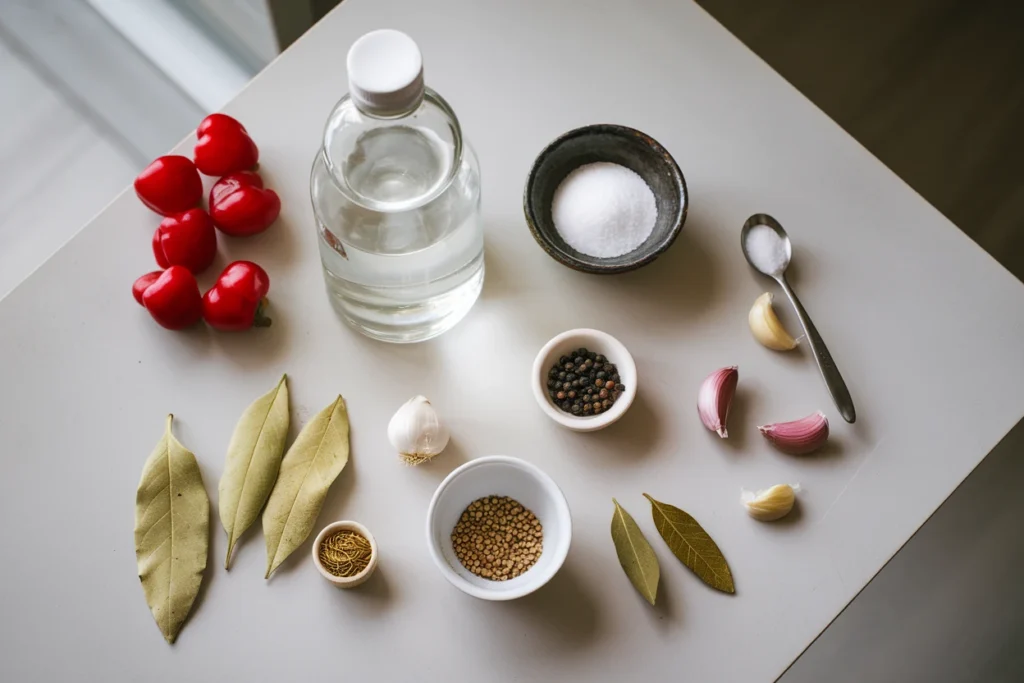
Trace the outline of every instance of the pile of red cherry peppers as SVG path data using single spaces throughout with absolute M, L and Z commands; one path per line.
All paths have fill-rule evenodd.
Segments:
M 163 270 L 147 273 L 136 280 L 133 286 L 133 296 L 161 326 L 174 330 L 184 329 L 204 320 L 213 328 L 226 331 L 239 331 L 271 324 L 265 313 L 269 279 L 263 268 L 249 261 L 235 261 L 226 267 L 210 290 L 201 296 L 196 277 L 213 263 L 217 249 L 216 230 L 234 237 L 247 237 L 264 231 L 276 220 L 280 211 L 280 199 L 273 190 L 265 188 L 257 170 L 259 150 L 244 127 L 232 117 L 216 113 L 204 119 L 198 127 L 193 160 L 179 155 L 163 156 L 153 161 L 134 181 L 135 192 L 145 205 L 164 217 L 153 236 L 152 245 L 156 262 Z M 212 187 L 208 201 L 208 211 L 201 208 L 203 189 L 200 173 L 220 178 Z

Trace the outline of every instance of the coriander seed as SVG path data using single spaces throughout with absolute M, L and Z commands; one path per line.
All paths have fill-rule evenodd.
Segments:
M 474 501 L 464 510 L 452 531 L 451 538 L 453 549 L 461 564 L 474 575 L 496 581 L 506 581 L 527 572 L 538 560 L 543 551 L 543 530 L 541 524 L 534 514 L 511 497 L 492 495 Z

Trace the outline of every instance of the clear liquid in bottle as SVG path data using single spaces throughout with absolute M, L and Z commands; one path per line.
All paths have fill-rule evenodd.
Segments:
M 337 103 L 325 128 L 324 143 L 313 164 L 311 190 L 325 280 L 330 301 L 345 320 L 369 337 L 395 342 L 414 342 L 432 338 L 451 328 L 466 315 L 480 294 L 484 277 L 482 225 L 480 219 L 480 172 L 474 153 L 462 137 L 457 118 L 442 97 L 422 86 L 422 66 L 415 42 L 397 31 L 376 31 L 358 40 L 349 53 L 350 94 Z

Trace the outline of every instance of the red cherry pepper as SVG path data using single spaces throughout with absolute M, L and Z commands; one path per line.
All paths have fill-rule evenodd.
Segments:
M 218 278 L 215 284 L 203 297 L 203 317 L 210 326 L 223 331 L 241 331 L 254 327 L 268 327 L 272 321 L 264 313 L 267 305 L 266 296 L 269 290 L 269 277 L 263 268 L 254 263 L 246 261 L 237 261 L 228 265 Z
M 220 179 L 211 190 L 209 200 L 210 214 L 217 228 L 229 235 L 241 237 L 254 235 L 263 231 L 276 219 L 280 212 L 280 199 L 273 190 L 263 188 L 262 178 L 255 172 L 243 171 L 230 174 Z
M 205 270 L 214 260 L 217 248 L 216 233 L 211 219 L 205 210 L 195 208 L 180 214 L 163 219 L 153 236 L 152 245 L 155 258 L 160 267 L 167 268 L 173 265 L 180 265 L 186 267 L 194 274 L 198 274 Z
M 195 166 L 205 175 L 220 176 L 243 170 L 254 170 L 257 164 L 259 152 L 257 147 L 240 122 L 226 114 L 215 113 L 205 118 L 200 124 L 196 132 L 198 141 L 194 149 Z
M 157 323 L 168 329 L 177 330 L 191 326 L 201 319 L 203 306 L 197 283 L 191 272 L 186 267 L 174 265 L 161 273 L 149 273 L 139 278 L 133 286 L 133 294 L 139 299 L 137 292 L 141 291 L 141 303 Z
M 200 205 L 203 192 L 202 181 L 192 161 L 186 157 L 177 155 L 170 155 L 157 158 L 138 175 L 134 182 L 135 191 L 141 201 L 152 210 L 167 217 Z
M 163 271 L 153 271 L 140 277 L 133 283 L 132 292 L 135 299 L 140 306 L 144 306 L 143 301 L 143 295 L 146 289 L 151 285 L 159 278 Z

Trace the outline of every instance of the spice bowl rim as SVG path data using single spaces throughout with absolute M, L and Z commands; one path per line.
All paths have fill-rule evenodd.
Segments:
M 428 550 L 435 564 L 449 583 L 472 597 L 493 601 L 507 601 L 519 598 L 534 592 L 549 582 L 560 570 L 568 554 L 572 535 L 572 520 L 570 508 L 562 490 L 550 476 L 534 464 L 513 456 L 491 455 L 476 458 L 465 463 L 450 472 L 438 486 L 429 503 L 426 518 L 426 530 Z M 527 473 L 537 484 L 543 495 L 551 500 L 562 522 L 560 536 L 550 539 L 555 542 L 550 547 L 545 533 L 543 553 L 552 552 L 552 559 L 543 572 L 530 570 L 520 577 L 529 579 L 516 589 L 506 590 L 492 590 L 478 586 L 466 580 L 448 563 L 434 533 L 439 502 L 444 495 L 467 471 L 494 463 L 516 468 Z M 503 585 L 495 581 L 496 586 Z
M 527 225 L 536 242 L 551 258 L 563 265 L 580 272 L 603 275 L 609 275 L 636 270 L 653 262 L 669 249 L 681 233 L 687 218 L 690 200 L 685 177 L 677 161 L 663 145 L 648 134 L 625 125 L 610 123 L 593 123 L 568 130 L 547 144 L 535 158 L 528 173 L 523 193 L 523 210 Z M 543 213 L 534 201 L 534 190 L 538 185 L 541 168 L 560 147 L 577 139 L 595 135 L 607 135 L 631 142 L 638 142 L 660 160 L 660 175 L 670 177 L 679 192 L 678 208 L 674 213 L 670 230 L 658 241 L 646 242 L 625 256 L 634 256 L 631 260 L 610 264 L 607 259 L 588 255 L 574 250 L 570 253 L 557 244 L 550 234 L 555 227 L 542 219 Z M 645 173 L 638 173 L 650 185 Z M 591 161 L 602 161 L 599 156 Z
M 351 520 L 340 520 L 329 524 L 320 531 L 314 541 L 312 548 L 313 561 L 319 573 L 329 582 L 340 588 L 349 588 L 357 586 L 366 581 L 373 573 L 377 567 L 379 552 L 374 536 L 365 526 L 358 522 Z M 345 530 L 354 531 L 365 537 L 369 541 L 371 548 L 371 557 L 367 566 L 360 572 L 350 577 L 339 577 L 329 572 L 321 563 L 318 552 L 321 544 L 328 534 L 338 530 Z
M 577 328 L 560 333 L 547 342 L 539 351 L 533 363 L 531 384 L 536 401 L 545 414 L 559 424 L 574 431 L 589 432 L 600 430 L 618 421 L 632 405 L 637 393 L 638 377 L 634 359 L 625 345 L 613 336 L 600 330 L 588 328 Z M 608 411 L 598 415 L 586 416 L 576 416 L 563 411 L 552 403 L 545 388 L 547 376 L 558 347 L 568 345 L 574 349 L 584 347 L 608 357 L 615 365 L 626 388 Z M 632 381 L 626 382 L 627 376 Z

